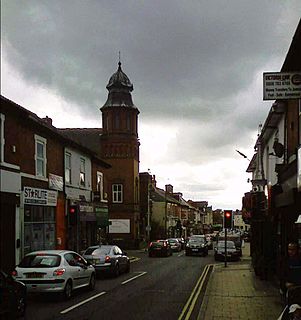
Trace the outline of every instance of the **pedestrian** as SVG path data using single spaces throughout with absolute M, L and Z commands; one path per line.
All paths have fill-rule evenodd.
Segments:
M 301 285 L 301 257 L 298 244 L 294 242 L 290 242 L 288 245 L 288 260 L 286 272 L 285 277 L 285 285 L 287 289 L 288 289 L 295 286 Z
M 301 306 L 298 304 L 292 304 L 289 309 L 289 311 L 290 319 L 295 320 L 301 320 Z
M 295 300 L 300 296 L 301 280 L 301 256 L 299 250 L 299 245 L 294 242 L 290 242 L 287 247 L 288 256 L 283 270 L 283 274 L 281 284 L 281 292 L 283 295 L 285 305 L 290 305 L 296 303 L 300 302 Z

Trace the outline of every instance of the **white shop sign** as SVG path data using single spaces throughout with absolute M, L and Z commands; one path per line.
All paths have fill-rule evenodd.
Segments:
M 283 73 L 285 72 L 269 73 L 263 73 L 263 100 L 296 99 L 301 99 L 301 72 L 299 71 L 297 72 L 289 72 Z
M 57 205 L 57 191 L 51 190 L 41 189 L 29 187 L 24 187 L 23 198 L 24 196 L 24 204 L 34 205 L 55 206 Z

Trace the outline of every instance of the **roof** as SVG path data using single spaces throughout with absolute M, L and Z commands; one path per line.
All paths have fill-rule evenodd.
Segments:
M 255 153 L 252 157 L 252 158 L 246 171 L 246 172 L 250 172 L 250 173 L 255 171 L 256 167 L 256 165 L 257 153 Z
M 118 65 L 118 69 L 111 77 L 107 86 L 105 87 L 109 90 L 114 87 L 124 87 L 128 89 L 129 91 L 133 91 L 133 85 L 130 81 L 127 75 L 122 71 L 121 66 L 121 62 L 119 61 Z
M 151 197 L 153 201 L 158 202 L 168 202 L 172 203 L 181 204 L 180 201 L 177 200 L 170 195 L 162 189 L 158 188 L 155 187 L 151 192 Z
M 74 129 L 76 130 L 80 130 L 83 135 L 87 136 L 86 141 L 82 141 L 78 139 L 73 138 L 72 135 L 64 131 L 64 129 L 59 129 L 55 127 L 51 124 L 50 118 L 43 119 L 39 117 L 34 113 L 21 106 L 5 97 L 1 95 L 1 109 L 5 106 L 2 102 L 6 102 L 9 106 L 8 112 L 15 113 L 17 117 L 22 117 L 22 120 L 26 119 L 35 123 L 39 128 L 43 130 L 49 135 L 61 140 L 63 144 L 69 145 L 91 156 L 96 162 L 100 163 L 103 167 L 108 168 L 112 166 L 98 157 L 99 151 L 95 146 L 96 145 L 96 141 L 92 139 L 88 132 L 89 131 L 93 132 L 94 135 L 101 133 L 101 129 Z
M 102 128 L 62 128 L 58 129 L 64 136 L 80 144 L 85 146 L 97 154 L 100 154 L 100 137 L 102 133 Z

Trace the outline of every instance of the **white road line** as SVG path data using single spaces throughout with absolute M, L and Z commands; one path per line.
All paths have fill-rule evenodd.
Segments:
M 142 273 L 136 276 L 125 281 L 121 283 L 123 285 L 133 280 L 146 274 L 148 273 L 146 272 L 142 272 Z
M 61 314 L 65 314 L 74 309 L 94 299 L 99 297 L 100 296 L 104 295 L 107 292 L 102 292 L 100 293 L 95 295 L 79 303 L 64 310 L 59 313 Z

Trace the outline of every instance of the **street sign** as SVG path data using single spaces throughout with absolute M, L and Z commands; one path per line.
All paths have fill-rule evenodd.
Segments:
M 267 73 L 263 73 L 263 100 L 296 99 L 301 99 L 301 71 L 296 72 L 287 72 Z

